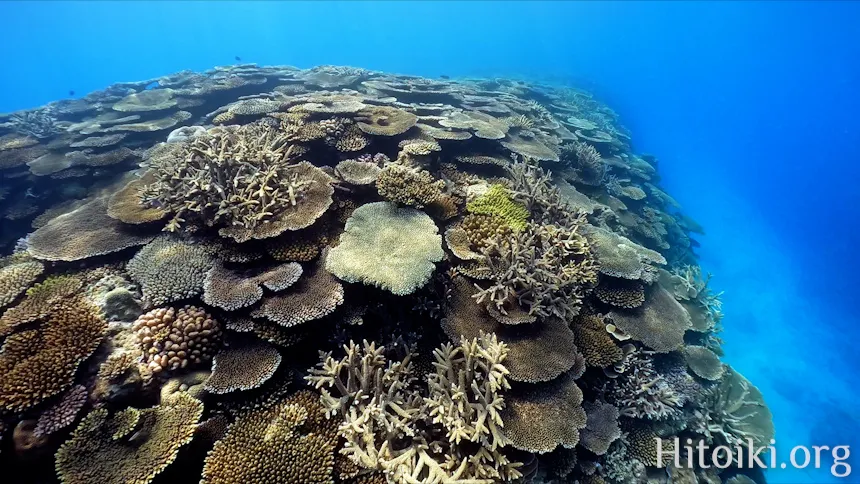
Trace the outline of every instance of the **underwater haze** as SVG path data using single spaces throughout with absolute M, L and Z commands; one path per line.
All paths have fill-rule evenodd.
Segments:
M 207 2 L 28 2 L 0 1 L 0 27 L 5 41 L 0 53 L 0 113 L 34 108 L 59 99 L 78 98 L 117 82 L 156 78 L 184 70 L 202 71 L 227 64 L 290 65 L 304 69 L 320 65 L 345 66 L 432 78 L 502 77 L 585 89 L 614 110 L 631 134 L 634 151 L 655 156 L 662 186 L 705 231 L 695 237 L 702 270 L 714 274 L 709 286 L 722 294 L 724 359 L 760 389 L 773 414 L 777 450 L 784 461 L 794 446 L 851 446 L 851 453 L 860 452 L 860 375 L 857 354 L 860 318 L 857 308 L 860 232 L 860 2 L 576 2 L 450 1 L 428 2 Z M 826 458 L 821 468 L 768 470 L 767 483 L 860 482 L 860 467 L 846 477 L 834 477 Z M 860 466 L 853 454 L 846 462 Z

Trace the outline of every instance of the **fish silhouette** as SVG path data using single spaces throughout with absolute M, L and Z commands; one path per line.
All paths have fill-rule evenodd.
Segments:
M 236 56 L 234 57 L 236 61 L 241 62 L 242 59 L 238 56 Z
M 73 90 L 69 90 L 69 96 L 75 96 L 75 91 Z

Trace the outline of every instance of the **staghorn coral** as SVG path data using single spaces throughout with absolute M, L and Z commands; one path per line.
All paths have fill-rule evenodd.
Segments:
M 503 186 L 498 184 L 494 184 L 481 196 L 467 203 L 466 208 L 471 214 L 481 214 L 494 216 L 500 218 L 512 231 L 520 231 L 526 228 L 527 220 L 529 217 L 529 212 L 525 206 L 512 200 L 510 192 Z
M 276 292 L 287 289 L 298 281 L 303 272 L 302 266 L 294 262 L 289 262 L 263 270 L 237 271 L 228 269 L 220 263 L 215 263 L 207 273 L 203 285 L 203 301 L 207 304 L 229 311 L 233 311 L 254 304 L 263 297 L 263 287 Z
M 231 483 L 262 484 L 275 482 L 317 484 L 334 484 L 333 476 L 335 444 L 322 435 L 314 432 L 309 409 L 288 399 L 268 407 L 251 411 L 240 416 L 229 428 L 224 438 L 218 441 L 206 457 L 201 484 L 227 484 Z
M 463 338 L 476 338 L 483 332 L 497 334 L 500 340 L 508 346 L 508 354 L 505 365 L 510 372 L 509 377 L 512 381 L 531 382 L 539 382 L 552 380 L 573 367 L 581 356 L 577 350 L 572 332 L 564 320 L 556 318 L 546 318 L 531 324 L 511 326 L 500 323 L 488 313 L 484 307 L 475 303 L 473 297 L 477 290 L 464 277 L 456 277 L 453 282 L 446 307 L 446 315 L 442 322 L 442 328 L 449 338 L 456 342 Z
M 530 223 L 523 230 L 508 237 L 497 237 L 489 241 L 488 247 L 482 250 L 484 270 L 492 284 L 475 295 L 477 302 L 495 306 L 503 314 L 507 312 L 505 306 L 519 305 L 530 314 L 543 317 L 552 316 L 566 319 L 576 315 L 588 290 L 597 283 L 597 268 L 590 251 L 587 239 L 578 233 L 578 227 L 567 228 L 551 225 L 538 225 Z
M 670 293 L 658 285 L 647 297 L 645 303 L 641 308 L 631 311 L 614 310 L 608 314 L 612 323 L 635 340 L 640 341 L 655 351 L 665 353 L 680 348 L 683 344 L 684 332 L 692 326 L 691 319 L 686 309 L 675 300 Z
M 88 394 L 86 387 L 82 385 L 75 385 L 65 392 L 55 404 L 40 415 L 36 426 L 33 432 L 38 436 L 46 436 L 54 433 L 72 424 L 80 411 L 87 402 Z
M 206 275 L 215 262 L 215 247 L 207 244 L 192 243 L 167 235 L 162 235 L 157 238 L 140 250 L 127 264 L 127 271 L 134 281 L 140 284 L 145 304 L 149 307 L 158 306 L 199 295 L 203 290 Z
M 586 185 L 599 186 L 605 177 L 607 168 L 605 163 L 601 156 L 593 146 L 579 141 L 574 141 L 561 147 L 563 161 L 571 165 L 576 172 L 578 180 Z
M 692 345 L 684 347 L 682 352 L 685 360 L 689 368 L 698 376 L 707 380 L 716 381 L 721 379 L 724 373 L 724 368 L 717 355 L 707 347 Z
M 581 432 L 580 436 L 582 445 L 589 450 L 597 455 L 604 455 L 614 441 L 620 437 L 621 431 L 618 423 L 619 413 L 617 408 L 610 404 L 603 402 L 596 401 L 594 402 L 586 402 L 582 405 L 587 417 L 587 423 L 585 428 Z
M 220 344 L 221 329 L 219 323 L 202 309 L 192 306 L 186 306 L 177 310 L 171 307 L 155 309 L 140 316 L 132 326 L 137 343 L 144 354 L 144 364 L 153 373 L 178 369 L 201 363 L 212 358 Z
M 83 287 L 83 282 L 80 278 L 73 276 L 51 276 L 41 283 L 36 284 L 25 291 L 26 297 L 17 305 L 5 311 L 0 319 L 0 336 L 8 335 L 19 326 L 35 321 L 46 316 L 53 310 L 55 305 L 64 299 L 78 292 Z
M 48 314 L 43 317 L 43 322 L 38 328 L 18 332 L 7 337 L 0 353 L 0 372 L 4 376 L 0 381 L 0 409 L 10 412 L 22 412 L 63 391 L 72 385 L 75 373 L 79 364 L 92 354 L 101 340 L 107 325 L 98 314 L 97 308 L 79 296 L 72 296 L 64 299 L 53 306 Z
M 0 268 L 0 309 L 10 304 L 32 284 L 44 272 L 44 265 L 37 261 L 23 261 L 18 263 L 14 263 Z M 4 332 L 2 329 L 5 325 L 0 317 L 0 335 Z
M 355 210 L 347 222 L 339 245 L 330 251 L 325 265 L 326 269 L 339 278 L 348 282 L 360 282 L 382 288 L 398 295 L 411 294 L 428 282 L 435 268 L 434 263 L 440 261 L 444 255 L 438 230 L 430 217 L 419 211 L 407 208 L 399 208 L 388 202 L 376 202 L 363 205 Z
M 73 211 L 56 217 L 30 235 L 28 239 L 28 250 L 35 258 L 50 261 L 74 261 L 111 253 L 150 242 L 154 235 L 132 230 L 107 215 L 107 201 L 104 197 L 89 202 Z
M 266 343 L 258 341 L 220 351 L 213 359 L 212 373 L 205 384 L 205 388 L 208 392 L 220 394 L 241 390 L 247 390 L 261 386 L 275 373 L 281 362 L 281 356 L 276 348 Z
M 295 156 L 296 146 L 287 141 L 286 135 L 264 124 L 252 124 L 243 126 L 212 129 L 207 134 L 196 137 L 176 155 L 151 157 L 147 163 L 157 179 L 144 190 L 144 200 L 172 213 L 173 217 L 166 229 L 175 231 L 186 221 L 197 224 L 222 227 L 219 231 L 222 236 L 234 238 L 237 242 L 273 237 L 285 231 L 308 227 L 328 209 L 332 202 L 332 179 L 321 170 L 306 162 L 290 164 Z
M 196 426 L 203 412 L 203 403 L 185 394 L 178 394 L 160 405 L 147 409 L 117 412 L 112 415 L 105 407 L 94 410 L 83 419 L 66 443 L 57 451 L 55 465 L 59 480 L 64 484 L 88 484 L 96 482 L 108 484 L 148 484 L 175 459 L 179 450 L 193 438 Z
M 626 355 L 626 359 L 620 367 L 623 371 L 616 377 L 605 382 L 603 392 L 607 399 L 617 407 L 621 416 L 654 420 L 663 420 L 680 416 L 681 409 L 686 402 L 686 398 L 684 394 L 677 391 L 662 374 L 658 373 L 649 354 L 638 351 L 634 351 Z
M 500 414 L 505 425 L 504 431 L 514 447 L 531 453 L 544 453 L 552 451 L 559 446 L 572 449 L 580 442 L 580 430 L 585 427 L 587 418 L 582 406 L 583 394 L 575 382 L 576 375 L 569 373 L 548 382 L 516 387 L 505 395 L 506 407 Z
M 332 313 L 344 300 L 344 289 L 338 280 L 326 270 L 326 256 L 320 258 L 306 276 L 302 278 L 288 292 L 265 298 L 260 306 L 251 313 L 255 317 L 263 317 L 284 327 L 288 328 L 319 319 Z
M 429 172 L 416 168 L 412 168 L 397 164 L 388 164 L 379 174 L 376 180 L 376 186 L 380 196 L 392 202 L 417 208 L 422 208 L 433 203 L 441 197 L 444 186 L 444 182 L 440 180 L 435 180 Z
M 306 379 L 322 391 L 321 401 L 328 415 L 336 415 L 344 419 L 338 430 L 347 443 L 343 451 L 356 463 L 365 468 L 385 471 L 391 481 L 400 484 L 423 482 L 444 482 L 454 484 L 488 484 L 522 477 L 517 469 L 521 464 L 509 461 L 499 448 L 507 443 L 499 430 L 502 424 L 497 412 L 505 407 L 499 392 L 506 387 L 504 363 L 505 348 L 491 335 L 482 335 L 478 338 L 461 343 L 459 347 L 445 346 L 435 352 L 435 370 L 430 374 L 426 396 L 422 397 L 414 383 L 409 355 L 402 361 L 388 361 L 383 354 L 384 348 L 365 341 L 361 348 L 353 342 L 344 347 L 347 356 L 337 361 L 328 353 L 321 353 L 321 362 Z M 477 448 L 466 446 L 466 442 L 481 443 Z M 336 391 L 339 396 L 330 394 L 329 389 Z

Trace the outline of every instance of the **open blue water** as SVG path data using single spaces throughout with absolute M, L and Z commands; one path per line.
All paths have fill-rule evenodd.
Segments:
M 339 64 L 428 76 L 507 75 L 577 83 L 596 92 L 622 115 L 639 151 L 657 154 L 667 190 L 708 230 L 700 251 L 704 268 L 715 273 L 714 285 L 724 293 L 726 359 L 761 388 L 775 415 L 778 448 L 785 453 L 796 445 L 851 445 L 855 453 L 860 443 L 860 381 L 857 349 L 860 318 L 857 311 L 860 238 L 860 4 L 856 2 L 586 2 L 429 2 L 425 3 L 365 2 L 5 2 L 0 2 L 0 112 L 32 107 L 68 96 L 69 89 L 83 94 L 118 81 L 146 79 L 185 69 L 201 70 L 235 61 L 297 65 Z M 828 469 L 770 471 L 769 482 L 860 482 L 860 468 L 843 480 L 831 477 Z

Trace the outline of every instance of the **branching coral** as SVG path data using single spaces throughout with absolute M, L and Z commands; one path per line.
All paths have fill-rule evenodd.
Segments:
M 177 310 L 173 307 L 156 309 L 142 315 L 135 322 L 132 328 L 135 332 L 136 340 L 144 354 L 144 362 L 153 373 L 187 367 L 211 359 L 220 344 L 221 329 L 219 323 L 202 309 L 192 306 L 186 306 Z
M 597 281 L 597 267 L 590 251 L 588 241 L 578 231 L 578 227 L 567 228 L 551 225 L 528 224 L 524 230 L 506 238 L 498 237 L 489 242 L 489 247 L 484 249 L 483 270 L 492 281 L 490 286 L 476 294 L 477 303 L 493 304 L 503 314 L 506 306 L 521 305 L 530 314 L 544 317 L 553 316 L 566 319 L 576 315 L 586 293 Z
M 290 164 L 295 158 L 295 146 L 288 141 L 286 135 L 264 124 L 252 124 L 236 128 L 228 127 L 210 130 L 207 135 L 194 138 L 178 155 L 152 157 L 148 163 L 157 180 L 148 185 L 143 195 L 144 200 L 174 214 L 167 230 L 177 230 L 185 220 L 208 226 L 221 226 L 220 233 L 239 242 L 272 237 L 288 230 L 297 230 L 309 226 L 326 211 L 332 202 L 332 178 L 308 162 Z
M 181 392 L 159 406 L 140 410 L 133 409 L 112 414 L 105 408 L 93 410 L 78 426 L 70 438 L 57 452 L 55 465 L 60 481 L 64 484 L 90 484 L 96 482 L 108 484 L 148 484 L 175 459 L 180 448 L 192 440 L 197 423 L 203 413 L 203 403 Z
M 576 171 L 579 179 L 583 183 L 596 186 L 600 185 L 604 178 L 606 171 L 606 165 L 601 156 L 593 146 L 579 141 L 574 142 L 561 146 L 563 156 L 563 160 L 572 165 Z
M 447 345 L 435 352 L 435 371 L 431 373 L 427 392 L 423 399 L 415 385 L 409 355 L 402 361 L 387 361 L 383 348 L 366 342 L 360 347 L 351 342 L 343 359 L 337 361 L 329 354 L 321 354 L 322 362 L 306 379 L 322 390 L 322 401 L 329 414 L 345 418 L 338 431 L 347 443 L 344 451 L 355 462 L 365 468 L 384 470 L 393 482 L 404 484 L 422 482 L 461 484 L 487 484 L 519 478 L 518 463 L 511 463 L 499 449 L 506 443 L 500 431 L 502 423 L 498 412 L 505 407 L 500 392 L 508 387 L 503 364 L 507 348 L 492 336 L 483 335 L 456 347 Z M 467 446 L 466 442 L 479 443 L 478 448 Z
M 380 287 L 398 295 L 410 294 L 426 284 L 435 269 L 435 264 L 445 256 L 441 246 L 441 237 L 436 226 L 430 217 L 419 211 L 407 208 L 399 208 L 388 202 L 375 202 L 358 207 L 347 222 L 339 245 L 330 251 L 326 263 L 326 269 L 339 278 L 348 282 L 359 282 Z
M 20 412 L 40 403 L 46 399 L 58 394 L 72 385 L 74 376 L 79 364 L 93 353 L 101 340 L 107 325 L 99 315 L 98 309 L 79 296 L 71 296 L 64 299 L 53 306 L 38 328 L 18 332 L 6 338 L 0 354 L 0 373 L 4 374 L 0 382 L 0 408 L 12 412 Z
M 441 197 L 445 182 L 433 178 L 428 171 L 392 163 L 385 167 L 379 174 L 376 180 L 376 186 L 380 196 L 392 202 L 419 208 L 432 204 Z
M 621 416 L 643 419 L 661 420 L 679 416 L 681 409 L 686 402 L 685 395 L 677 391 L 671 386 L 668 380 L 655 369 L 649 354 L 637 351 L 627 355 L 623 367 L 624 371 L 615 378 L 605 382 L 604 394 L 619 410 Z

